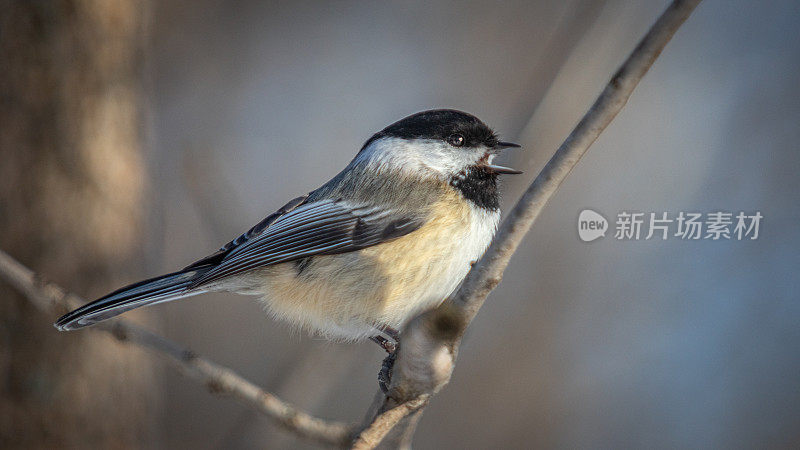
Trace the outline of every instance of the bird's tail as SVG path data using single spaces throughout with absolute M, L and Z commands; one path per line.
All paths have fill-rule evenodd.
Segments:
M 122 288 L 71 312 L 58 319 L 54 325 L 59 331 L 73 330 L 94 324 L 133 309 L 148 305 L 170 301 L 202 293 L 202 289 L 187 289 L 196 279 L 204 274 L 211 267 L 200 267 L 168 274 L 138 282 Z

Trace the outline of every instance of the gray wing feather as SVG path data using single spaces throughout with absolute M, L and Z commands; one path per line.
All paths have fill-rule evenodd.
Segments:
M 229 276 L 238 274 L 257 268 L 291 261 L 317 255 L 349 252 L 375 245 L 410 233 L 421 226 L 422 219 L 404 216 L 396 212 L 369 205 L 356 205 L 347 201 L 326 199 L 308 204 L 303 204 L 278 218 L 259 234 L 250 236 L 239 245 L 229 249 L 218 265 L 196 280 L 191 289 Z

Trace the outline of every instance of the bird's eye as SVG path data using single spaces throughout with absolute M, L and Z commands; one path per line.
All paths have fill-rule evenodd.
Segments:
M 447 138 L 447 142 L 451 145 L 456 147 L 460 147 L 464 144 L 465 140 L 464 136 L 460 134 L 452 134 Z

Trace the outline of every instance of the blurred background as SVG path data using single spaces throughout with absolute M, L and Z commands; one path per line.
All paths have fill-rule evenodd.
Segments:
M 505 161 L 527 174 L 506 180 L 504 206 L 510 208 L 668 2 L 603 0 L 488 2 L 353 2 L 2 0 L 0 14 L 0 247 L 48 279 L 90 299 L 132 281 L 182 267 L 242 232 L 289 199 L 315 188 L 342 169 L 371 134 L 410 113 L 442 106 L 470 111 L 525 148 Z M 787 448 L 800 446 L 800 238 L 800 151 L 800 3 L 790 0 L 761 2 L 705 0 L 677 34 L 616 119 L 593 146 L 545 210 L 466 336 L 452 381 L 425 411 L 415 439 L 416 448 Z M 217 398 L 165 366 L 159 358 L 94 331 L 59 334 L 50 325 L 55 316 L 41 314 L 0 281 L 0 445 L 4 448 L 100 447 L 105 448 L 312 448 L 231 399 Z M 208 295 L 128 314 L 318 416 L 346 421 L 360 421 L 371 401 L 382 354 L 375 344 L 335 344 L 297 333 L 267 317 L 252 297 Z M 614 240 L 612 234 L 590 244 L 578 240 L 577 213 L 590 207 L 613 221 L 619 211 L 668 212 L 760 211 L 763 216 L 758 240 Z

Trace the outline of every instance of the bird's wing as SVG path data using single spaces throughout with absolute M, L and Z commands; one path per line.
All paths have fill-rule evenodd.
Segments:
M 244 235 L 228 244 L 217 253 L 190 266 L 215 264 L 215 266 L 194 282 L 190 289 L 233 275 L 257 268 L 300 259 L 316 255 L 344 253 L 361 249 L 399 237 L 414 231 L 422 225 L 422 219 L 401 214 L 395 211 L 370 204 L 361 204 L 343 200 L 326 199 L 309 203 L 301 203 L 271 220 L 267 219 Z
M 244 244 L 251 239 L 260 234 L 281 217 L 292 211 L 306 202 L 310 194 L 307 194 L 291 200 L 275 212 L 269 215 L 246 232 L 221 247 L 218 251 L 187 266 L 184 270 L 218 265 L 224 258 L 236 248 Z

